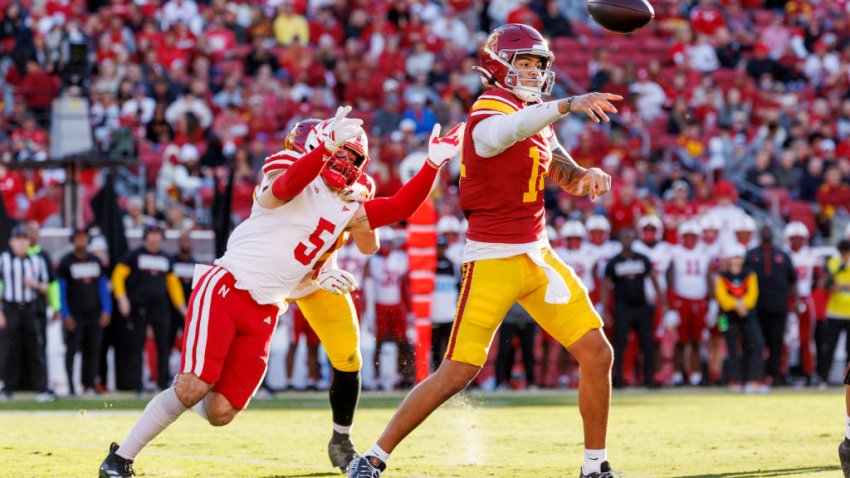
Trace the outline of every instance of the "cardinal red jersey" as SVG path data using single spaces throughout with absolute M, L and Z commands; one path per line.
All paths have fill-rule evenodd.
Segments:
M 462 154 L 460 189 L 460 205 L 468 220 L 467 238 L 481 242 L 519 244 L 530 243 L 546 237 L 543 194 L 544 180 L 551 158 L 550 142 L 555 133 L 550 125 L 529 138 L 519 141 L 495 156 L 487 158 L 477 155 L 471 133 L 482 120 L 497 115 L 510 115 L 527 106 L 508 92 L 495 88 L 484 92 L 473 105 L 468 117 Z

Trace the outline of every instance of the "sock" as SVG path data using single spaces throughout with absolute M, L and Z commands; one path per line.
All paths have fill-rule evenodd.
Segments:
M 334 430 L 340 433 L 350 433 L 354 415 L 359 400 L 360 386 L 360 376 L 359 372 L 344 372 L 332 367 L 332 378 L 329 390 L 329 399 L 331 407 L 334 426 Z M 348 431 L 343 431 L 346 427 Z
M 192 407 L 192 410 L 198 414 L 202 418 L 206 421 L 209 421 L 209 416 L 206 409 L 205 402 L 205 397 L 202 399 Z
M 187 409 L 179 399 L 173 387 L 171 387 L 157 394 L 148 404 L 143 413 L 120 446 L 116 453 L 125 459 L 134 460 L 143 448 L 174 421 Z
M 846 418 L 845 439 L 846 437 L 849 441 L 850 439 L 850 416 L 849 414 Z
M 334 422 L 333 427 L 334 432 L 335 432 L 339 434 L 350 435 L 352 429 L 352 425 L 346 426 L 340 425 Z
M 385 451 L 376 443 L 363 456 L 372 456 L 376 457 L 386 464 L 388 461 L 391 454 Z
M 593 449 L 585 449 L 584 456 L 584 463 L 582 467 L 582 472 L 586 475 L 592 473 L 597 473 L 601 471 L 601 464 L 607 460 L 607 449 L 591 450 Z

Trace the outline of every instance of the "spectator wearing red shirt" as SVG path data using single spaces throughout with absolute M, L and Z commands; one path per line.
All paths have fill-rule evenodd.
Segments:
M 209 51 L 213 56 L 214 60 L 220 60 L 233 55 L 233 50 L 236 45 L 236 39 L 233 31 L 225 26 L 222 16 L 216 15 L 213 18 L 205 32 L 209 47 Z
M 713 36 L 718 29 L 725 26 L 725 22 L 722 11 L 718 8 L 714 0 L 700 0 L 699 5 L 692 9 L 690 17 L 691 25 L 695 32 Z
M 850 186 L 842 181 L 841 172 L 838 167 L 828 167 L 824 174 L 824 182 L 820 187 L 818 191 L 816 200 L 821 209 L 821 217 L 825 220 L 830 220 L 841 208 L 846 212 L 850 212 Z
M 594 137 L 593 131 L 589 129 L 583 129 L 578 137 L 578 143 L 570 152 L 570 154 L 576 162 L 576 163 L 585 168 L 598 166 L 597 162 L 608 154 L 608 145 Z
M 50 181 L 38 196 L 30 201 L 30 206 L 26 214 L 26 219 L 37 221 L 41 226 L 52 227 L 57 227 L 61 226 L 60 204 L 62 204 L 62 189 L 61 185 L 54 181 Z
M 310 43 L 316 45 L 320 43 L 321 37 L 326 35 L 333 40 L 333 43 L 337 45 L 342 44 L 344 37 L 344 28 L 332 14 L 331 10 L 327 8 L 321 8 L 313 15 L 308 24 L 310 35 Z
M 0 194 L 4 203 L 8 216 L 15 218 L 19 218 L 18 203 L 18 197 L 25 193 L 24 181 L 19 172 L 15 171 L 10 171 L 7 167 L 5 163 L 0 163 Z M 7 159 L 4 155 L 4 160 Z
M 689 188 L 688 183 L 683 180 L 678 180 L 673 183 L 671 189 L 672 197 L 664 205 L 664 213 L 662 217 L 664 225 L 664 240 L 672 244 L 677 244 L 677 230 L 680 224 L 696 216 L 696 208 L 689 201 Z
M 512 23 L 523 24 L 531 26 L 538 31 L 542 30 L 543 26 L 542 22 L 536 12 L 529 7 L 529 0 L 521 0 L 517 8 L 509 12 L 504 23 Z
M 608 216 L 611 222 L 612 229 L 611 232 L 612 236 L 618 235 L 621 230 L 635 227 L 637 219 L 649 213 L 649 209 L 637 198 L 636 191 L 634 185 L 630 183 L 625 183 L 618 189 L 619 195 L 614 200 L 608 210 Z
M 56 96 L 58 91 L 58 81 L 43 71 L 37 60 L 32 59 L 26 62 L 26 73 L 21 81 L 18 91 L 22 94 L 27 107 L 35 114 L 37 119 L 43 124 L 49 121 L 48 114 L 53 100 Z

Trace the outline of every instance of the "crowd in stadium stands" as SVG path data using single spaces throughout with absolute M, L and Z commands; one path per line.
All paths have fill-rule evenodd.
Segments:
M 421 151 L 435 121 L 448 126 L 462 120 L 483 85 L 473 67 L 480 44 L 494 26 L 511 22 L 530 24 L 545 33 L 556 56 L 557 96 L 596 89 L 627 97 L 611 125 L 599 126 L 574 115 L 559 124 L 559 137 L 580 165 L 601 167 L 616 179 L 612 193 L 597 201 L 567 195 L 550 182 L 544 190 L 553 246 L 577 269 L 613 331 L 624 306 L 601 302 L 601 286 L 616 287 L 616 271 L 606 271 L 606 263 L 620 253 L 619 236 L 636 228 L 635 252 L 649 257 L 660 293 L 647 284 L 647 306 L 656 306 L 651 327 L 656 364 L 653 378 L 635 364 L 644 356 L 625 334 L 619 384 L 724 383 L 754 391 L 785 382 L 788 371 L 807 381 L 825 382 L 842 320 L 850 319 L 845 290 L 834 285 L 832 267 L 847 267 L 847 253 L 839 254 L 850 209 L 850 1 L 814 2 L 791 0 L 656 0 L 654 22 L 628 37 L 601 32 L 588 17 L 582 0 L 395 0 L 283 0 L 253 1 L 137 0 L 0 0 L 0 100 L 0 192 L 9 217 L 57 226 L 65 175 L 15 166 L 16 162 L 48 158 L 52 100 L 62 95 L 88 98 L 90 123 L 98 156 L 122 160 L 145 190 L 122 199 L 126 228 L 140 228 L 153 219 L 179 230 L 210 227 L 212 198 L 233 169 L 233 215 L 241 221 L 249 214 L 259 166 L 265 156 L 280 149 L 285 135 L 300 118 L 326 118 L 340 103 L 352 104 L 370 134 L 370 174 L 376 179 L 378 196 L 392 194 L 400 185 L 403 159 Z M 755 305 L 723 308 L 714 283 L 717 272 L 740 277 L 742 270 L 728 270 L 740 253 L 733 243 L 749 249 L 742 271 L 754 270 L 759 283 L 786 283 L 785 296 L 764 285 Z M 457 268 L 463 239 L 455 166 L 435 195 L 447 260 Z M 529 372 L 527 386 L 575 385 L 576 370 L 543 332 L 534 341 L 539 373 Z M 761 360 L 760 347 L 766 351 L 765 372 L 745 373 L 736 350 L 731 371 L 723 359 L 740 344 L 728 331 L 744 335 L 744 362 Z M 709 264 L 695 268 L 671 259 L 692 246 L 708 252 Z M 84 170 L 80 176 L 83 197 L 90 198 L 102 185 L 98 170 Z M 801 236 L 816 257 L 806 273 L 797 265 Z M 689 284 L 686 274 L 705 276 L 706 290 L 695 298 Z M 393 327 L 377 340 L 397 341 L 403 363 L 405 338 Z M 760 327 L 728 327 L 732 316 L 754 318 Z M 797 269 L 783 279 L 771 264 L 790 260 Z M 509 331 L 529 343 L 519 311 Z M 495 372 L 500 386 L 510 386 L 512 370 Z M 512 352 L 503 352 L 502 368 L 513 362 Z M 452 294 L 451 279 L 437 292 Z M 497 348 L 515 346 L 514 339 L 500 341 Z M 775 249 L 767 248 L 773 228 Z

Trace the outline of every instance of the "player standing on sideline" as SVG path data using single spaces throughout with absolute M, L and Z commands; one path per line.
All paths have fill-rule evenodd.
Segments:
M 610 101 L 623 99 L 619 95 L 592 93 L 541 104 L 540 97 L 550 92 L 554 82 L 551 67 L 554 57 L 546 41 L 534 28 L 518 24 L 506 24 L 493 31 L 480 51 L 480 71 L 486 90 L 472 106 L 465 135 L 460 184 L 460 205 L 468 219 L 467 241 L 464 253 L 463 284 L 448 352 L 438 371 L 413 389 L 367 455 L 352 462 L 349 477 L 379 478 L 391 453 L 402 440 L 444 402 L 467 387 L 484 365 L 493 336 L 506 312 L 517 301 L 576 358 L 581 367 L 579 406 L 584 422 L 585 459 L 581 477 L 611 477 L 605 447 L 611 388 L 612 349 L 601 330 L 602 323 L 577 275 L 554 254 L 547 240 L 543 200 L 544 176 L 548 176 L 565 191 L 578 195 L 590 194 L 592 199 L 609 191 L 612 178 L 597 168 L 585 169 L 577 165 L 558 143 L 551 124 L 571 113 L 587 113 L 594 122 L 609 121 L 606 112 L 617 112 Z
M 785 226 L 784 235 L 789 249 L 789 253 L 797 278 L 797 304 L 789 304 L 797 319 L 800 347 L 800 364 L 807 383 L 810 385 L 814 371 L 814 326 L 816 318 L 814 304 L 812 297 L 813 286 L 817 277 L 821 277 L 822 272 L 821 265 L 822 261 L 818 254 L 808 245 L 809 231 L 806 225 L 798 221 L 794 221 Z
M 413 365 L 412 350 L 407 339 L 408 313 L 411 309 L 409 290 L 409 270 L 407 254 L 399 249 L 401 241 L 396 237 L 398 233 L 389 227 L 379 231 L 384 238 L 377 253 L 369 259 L 366 275 L 374 280 L 375 284 L 373 297 L 370 298 L 374 306 L 375 314 L 375 343 L 374 362 L 376 384 L 386 390 L 392 390 L 396 385 L 403 386 L 407 380 L 409 370 Z M 381 348 L 387 342 L 395 343 L 397 350 L 397 383 L 384 382 L 381 372 Z
M 677 366 L 681 365 L 685 381 L 694 386 L 702 384 L 702 363 L 700 348 L 706 326 L 706 316 L 709 297 L 713 285 L 710 281 L 713 274 L 709 271 L 711 259 L 700 246 L 699 239 L 702 231 L 696 221 L 686 221 L 679 226 L 678 231 L 681 243 L 671 247 L 672 260 L 666 272 L 668 287 L 672 292 L 671 308 L 678 317 L 678 341 L 676 349 Z
M 639 239 L 633 246 L 635 251 L 648 257 L 653 265 L 653 275 L 658 283 L 660 294 L 656 294 L 655 290 L 648 278 L 645 282 L 649 302 L 654 306 L 653 325 L 658 346 L 656 355 L 657 363 L 656 369 L 658 373 L 656 379 L 660 384 L 668 383 L 679 384 L 683 383 L 682 374 L 678 372 L 674 373 L 675 333 L 663 326 L 662 321 L 666 307 L 661 301 L 667 297 L 667 280 L 666 273 L 671 261 L 671 245 L 663 240 L 663 224 L 658 216 L 648 215 L 640 218 L 638 222 L 638 229 Z M 635 360 L 635 353 L 634 340 L 630 340 L 624 359 L 626 376 L 630 375 L 630 370 Z
M 718 328 L 719 307 L 713 293 L 710 293 L 706 313 L 706 325 L 709 331 L 709 336 L 707 344 L 707 365 L 709 376 L 709 383 L 716 386 L 722 381 L 723 365 L 725 357 L 725 341 L 724 334 Z M 703 253 L 710 259 L 710 265 L 711 277 L 709 278 L 712 291 L 716 275 L 719 271 L 722 251 L 722 245 L 720 239 L 720 222 L 715 216 L 703 215 L 699 223 L 702 230 L 701 240 Z
M 362 172 L 349 151 L 342 148 L 347 141 L 365 137 L 360 120 L 345 118 L 352 108 L 341 107 L 334 118 L 316 128 L 317 147 L 296 161 L 281 158 L 265 165 L 269 169 L 261 184 L 249 219 L 239 225 L 230 236 L 226 253 L 212 268 L 202 275 L 190 298 L 181 371 L 173 385 L 153 398 L 121 446 L 112 443 L 109 454 L 100 467 L 100 477 L 133 477 L 132 461 L 145 446 L 190 407 L 215 426 L 227 425 L 246 406 L 265 376 L 271 339 L 279 315 L 291 293 L 316 266 L 321 255 L 336 244 L 343 231 L 364 232 L 401 220 L 413 213 L 428 196 L 440 168 L 460 151 L 464 124 L 458 125 L 442 138 L 438 137 L 440 127 L 436 124 L 429 143 L 428 158 L 420 171 L 392 197 L 375 199 L 362 203 L 339 201 L 339 191 L 355 182 Z M 319 273 L 317 281 L 322 287 L 340 293 L 356 285 L 346 281 L 348 275 L 325 270 Z M 350 362 L 359 363 L 359 355 Z

